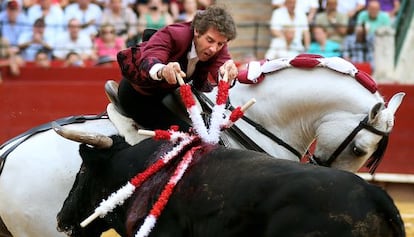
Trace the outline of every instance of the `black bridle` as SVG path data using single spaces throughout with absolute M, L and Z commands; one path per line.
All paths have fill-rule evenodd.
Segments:
M 309 163 L 322 166 L 330 167 L 337 158 L 350 143 L 353 140 L 357 133 L 363 129 L 366 129 L 371 132 L 375 134 L 379 135 L 383 137 L 380 142 L 377 149 L 367 163 L 367 167 L 370 168 L 370 174 L 374 173 L 380 162 L 382 158 L 388 143 L 388 139 L 389 133 L 381 131 L 368 124 L 368 116 L 366 116 L 359 124 L 345 139 L 340 145 L 326 161 L 323 161 L 319 158 L 314 155 L 309 157 Z
M 343 151 L 351 142 L 359 131 L 366 129 L 371 132 L 378 135 L 383 136 L 383 137 L 379 143 L 377 149 L 369 159 L 366 166 L 370 169 L 370 173 L 373 174 L 381 161 L 388 143 L 389 132 L 384 132 L 379 130 L 368 124 L 368 116 L 366 116 L 350 134 L 345 139 L 329 158 L 328 160 L 324 161 L 307 151 L 306 154 L 309 158 L 309 163 L 322 166 L 330 167 L 332 164 Z M 261 125 L 244 115 L 242 119 L 253 127 L 259 132 L 291 152 L 300 160 L 302 159 L 302 154 L 294 148 Z M 235 125 L 229 128 L 229 132 L 236 137 L 237 140 L 242 143 L 245 148 L 248 149 L 266 153 L 256 142 L 251 139 Z M 210 111 L 213 104 L 209 98 L 202 93 L 194 91 L 194 93 L 199 100 L 204 111 Z M 228 109 L 232 110 L 235 108 L 229 103 L 227 104 Z

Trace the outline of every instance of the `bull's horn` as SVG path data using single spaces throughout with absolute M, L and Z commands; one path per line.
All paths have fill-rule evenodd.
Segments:
M 57 133 L 63 137 L 68 139 L 74 141 L 87 144 L 97 148 L 108 148 L 112 146 L 113 142 L 113 140 L 109 137 L 101 134 L 71 130 L 68 129 L 61 126 L 55 122 L 52 122 L 52 127 L 56 133 Z

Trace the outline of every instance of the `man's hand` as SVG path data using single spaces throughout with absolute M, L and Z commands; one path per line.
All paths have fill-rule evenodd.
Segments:
M 176 75 L 178 74 L 182 76 L 180 77 L 185 77 L 186 75 L 181 69 L 179 63 L 177 62 L 170 62 L 160 70 L 160 74 L 162 79 L 163 79 L 168 82 L 167 83 L 171 84 L 175 84 L 177 83 L 177 79 Z
M 237 77 L 238 73 L 238 70 L 233 60 L 228 60 L 220 67 L 219 72 L 221 76 L 225 76 L 224 75 L 226 71 L 228 75 L 228 83 L 231 84 L 233 80 Z

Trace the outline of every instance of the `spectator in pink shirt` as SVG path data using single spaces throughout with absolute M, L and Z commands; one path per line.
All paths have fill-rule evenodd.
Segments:
M 116 35 L 115 28 L 113 25 L 109 24 L 105 24 L 101 26 L 98 37 L 94 40 L 94 44 L 95 52 L 98 58 L 109 57 L 114 59 L 115 61 L 117 53 L 121 50 L 126 48 L 125 41 L 122 37 Z

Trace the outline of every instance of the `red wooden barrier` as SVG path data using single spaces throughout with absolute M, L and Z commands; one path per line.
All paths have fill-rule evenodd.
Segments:
M 108 102 L 104 92 L 104 84 L 106 80 L 111 79 L 120 80 L 119 68 L 53 68 L 49 69 L 29 68 L 23 68 L 21 78 L 5 78 L 0 87 L 0 144 L 13 137 L 35 126 L 60 118 L 72 115 L 91 114 L 96 114 L 104 111 Z M 414 166 L 411 156 L 411 152 L 414 146 L 414 115 L 414 86 L 408 85 L 380 85 L 379 89 L 387 101 L 397 92 L 406 92 L 406 96 L 396 115 L 395 127 L 390 137 L 390 142 L 383 162 L 378 168 L 377 172 L 406 173 L 414 174 Z
M 51 68 L 47 69 L 31 67 L 22 68 L 20 77 L 3 77 L 3 82 L 0 86 L 0 122 L 1 126 L 0 137 L 0 144 L 13 137 L 35 126 L 63 117 L 74 115 L 98 114 L 105 110 L 108 102 L 104 92 L 104 85 L 105 81 L 110 79 L 119 80 L 120 73 L 118 68 L 103 67 L 79 68 Z

